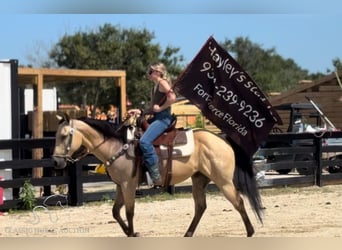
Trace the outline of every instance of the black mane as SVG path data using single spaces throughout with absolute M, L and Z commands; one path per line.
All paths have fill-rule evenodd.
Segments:
M 94 119 L 92 118 L 82 117 L 78 119 L 84 122 L 96 130 L 104 135 L 104 137 L 111 138 L 113 137 L 122 140 L 124 136 L 124 134 L 122 130 L 118 130 L 119 126 L 120 125 L 103 120 Z

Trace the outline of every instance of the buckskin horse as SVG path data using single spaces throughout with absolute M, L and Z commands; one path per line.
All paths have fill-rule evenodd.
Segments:
M 193 129 L 194 149 L 190 155 L 172 159 L 172 174 L 168 185 L 173 185 L 184 181 L 191 177 L 192 183 L 192 194 L 195 205 L 194 216 L 184 236 L 192 237 L 206 209 L 206 188 L 210 181 L 214 182 L 218 188 L 231 203 L 241 216 L 247 232 L 247 236 L 251 237 L 254 233 L 254 229 L 246 211 L 242 195 L 246 196 L 258 220 L 262 223 L 262 203 L 251 166 L 239 166 L 235 167 L 237 154 L 225 139 L 209 131 L 202 129 Z M 56 135 L 56 139 L 53 157 L 56 168 L 64 168 L 68 161 L 73 161 L 82 148 L 87 150 L 84 154 L 91 153 L 100 160 L 107 164 L 106 169 L 108 174 L 112 180 L 117 185 L 114 205 L 112 211 L 113 216 L 127 236 L 132 237 L 140 236 L 135 232 L 133 220 L 134 214 L 136 189 L 140 183 L 136 169 L 135 158 L 129 155 L 123 133 L 119 133 L 117 128 L 113 134 L 113 129 L 108 127 L 109 122 L 90 119 L 69 119 L 68 115 L 64 114 L 59 117 L 60 121 Z M 125 206 L 126 223 L 120 214 L 120 209 Z M 119 125 L 122 129 L 129 118 Z

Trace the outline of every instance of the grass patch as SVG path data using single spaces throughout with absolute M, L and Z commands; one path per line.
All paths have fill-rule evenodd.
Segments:
M 328 185 L 330 186 L 317 187 L 319 186 L 297 187 L 285 187 L 269 188 L 259 189 L 261 197 L 267 197 L 281 195 L 288 195 L 300 193 L 301 194 L 305 194 L 309 195 L 311 193 L 329 193 L 336 192 L 341 189 L 341 185 Z M 155 194 L 142 196 L 135 199 L 136 203 L 143 203 L 163 201 L 179 199 L 192 199 L 192 192 L 179 192 L 174 194 L 170 194 L 166 192 L 162 192 Z M 96 206 L 101 205 L 107 203 L 114 204 L 114 200 L 110 199 L 108 196 L 104 196 L 101 201 L 97 201 L 84 203 L 85 206 Z M 206 192 L 207 197 L 212 196 L 223 196 L 223 194 L 216 190 L 210 190 Z
M 160 201 L 173 200 L 181 198 L 192 198 L 192 194 L 190 193 L 180 193 L 170 194 L 166 192 L 164 194 L 164 192 L 162 193 L 153 195 L 149 195 L 142 197 L 136 199 L 136 202 L 141 203 L 152 202 L 156 201 Z
M 307 194 L 315 192 L 315 193 L 319 192 L 320 193 L 327 193 L 336 192 L 336 187 L 334 186 L 325 186 L 321 187 L 315 186 L 310 186 L 306 187 L 282 187 L 274 188 L 260 189 L 259 191 L 261 196 L 271 196 L 287 194 L 297 194 L 295 193 Z

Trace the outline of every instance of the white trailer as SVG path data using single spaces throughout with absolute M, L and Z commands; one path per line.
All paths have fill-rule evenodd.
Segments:
M 0 140 L 9 140 L 15 138 L 15 132 L 13 132 L 13 128 L 18 124 L 15 123 L 19 120 L 13 119 L 13 115 L 17 115 L 18 110 L 15 110 L 15 104 L 13 107 L 13 100 L 12 102 L 13 94 L 18 89 L 13 89 L 13 81 L 16 81 L 17 69 L 17 65 L 18 65 L 16 60 L 0 60 L 0 96 L 1 102 L 0 109 L 1 119 Z M 13 156 L 11 149 L 0 149 L 0 161 L 11 161 Z M 12 179 L 12 169 L 0 169 L 0 176 L 2 176 L 2 180 L 8 179 Z M 12 200 L 12 189 L 4 189 L 4 195 L 3 200 Z
M 57 91 L 55 87 L 54 88 L 48 89 L 43 89 L 43 103 L 42 107 L 43 111 L 57 111 Z M 33 101 L 33 89 L 26 89 L 24 90 L 25 108 L 25 114 L 28 114 L 29 111 L 33 111 L 33 106 L 34 108 Z

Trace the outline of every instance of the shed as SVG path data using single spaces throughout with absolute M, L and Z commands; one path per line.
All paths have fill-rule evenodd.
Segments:
M 301 81 L 298 86 L 288 91 L 284 92 L 279 95 L 269 97 L 270 103 L 274 106 L 276 106 L 287 103 L 304 103 L 309 101 L 305 97 L 308 97 L 318 105 L 322 111 L 335 126 L 337 128 L 342 128 L 342 118 L 341 114 L 342 108 L 342 87 L 340 81 L 342 75 L 342 71 L 338 71 L 325 76 L 315 81 Z M 279 127 L 285 131 L 289 124 L 288 113 L 283 112 L 279 110 L 279 114 L 284 124 Z
M 121 114 L 126 114 L 126 71 L 122 70 L 89 70 L 67 69 L 36 68 L 35 68 L 30 68 L 18 67 L 18 85 L 32 85 L 34 93 L 34 98 L 33 103 L 34 107 L 32 123 L 32 138 L 43 138 L 43 111 L 42 107 L 43 101 L 43 92 L 44 84 L 53 82 L 57 84 L 62 83 L 71 83 L 77 80 L 91 80 L 103 78 L 109 78 L 113 79 L 113 84 L 117 84 L 120 89 L 120 96 Z M 41 149 L 37 149 L 33 151 L 33 159 L 40 159 L 43 154 Z M 41 169 L 34 169 L 37 170 L 34 176 L 41 176 L 42 174 Z
M 90 80 L 104 78 L 112 78 L 114 84 L 118 83 L 121 92 L 120 94 L 121 98 L 120 102 L 122 110 L 121 114 L 126 114 L 126 72 L 122 70 L 86 70 L 64 69 L 33 68 L 18 68 L 18 79 L 19 85 L 24 85 L 29 84 L 33 86 L 34 94 L 34 109 L 32 123 L 32 128 L 34 128 L 32 132 L 33 138 L 41 138 L 43 135 L 43 119 L 42 100 L 43 96 L 42 93 L 45 83 L 49 83 L 53 82 L 58 84 L 63 83 L 71 83 L 77 80 Z M 114 80 L 118 79 L 118 81 Z

